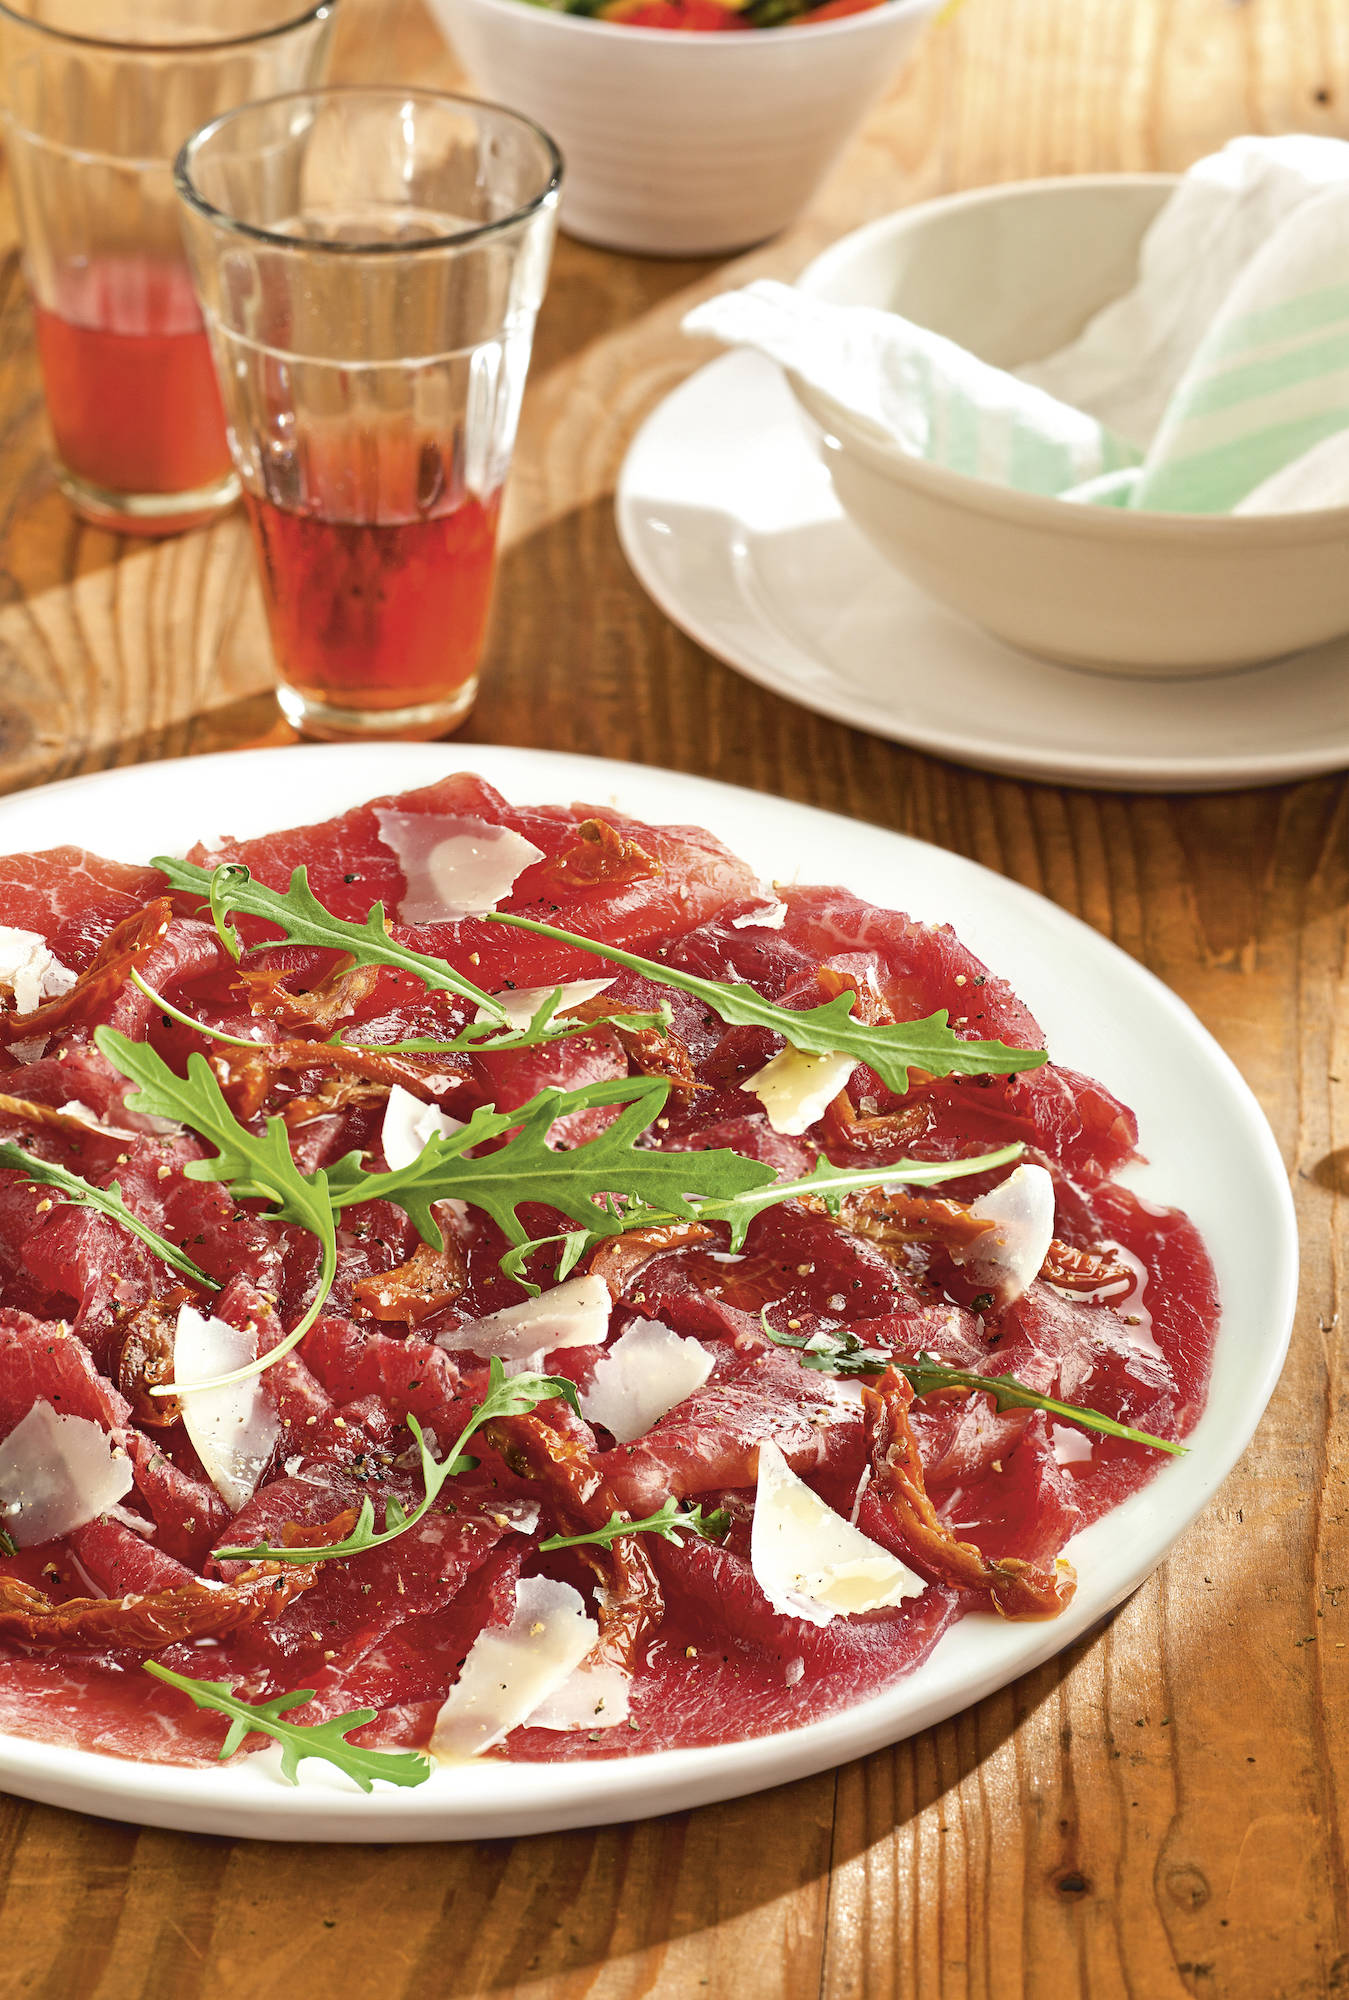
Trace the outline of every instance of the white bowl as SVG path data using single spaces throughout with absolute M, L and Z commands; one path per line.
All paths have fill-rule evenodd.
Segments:
M 607 23 L 516 0 L 430 0 L 471 77 L 484 94 L 532 117 L 555 138 L 566 159 L 560 225 L 574 237 L 614 250 L 684 256 L 722 254 L 761 240 L 787 225 L 803 207 L 868 107 L 901 65 L 938 0 L 887 0 L 867 12 L 827 22 L 743 32 L 677 32 Z
M 1223 672 L 1314 645 L 1349 631 L 1349 507 L 1264 516 L 1200 516 L 1079 505 L 1023 493 L 928 464 L 864 435 L 795 376 L 788 379 L 809 416 L 842 506 L 881 553 L 929 592 L 1015 646 L 1069 665 L 1155 677 Z M 860 229 L 814 260 L 798 282 L 816 298 L 889 308 L 956 341 L 987 361 L 1008 368 L 1042 357 L 1071 340 L 1096 311 L 1134 282 L 1140 239 L 1175 182 L 1169 175 L 1119 175 L 1041 181 L 985 189 L 920 205 Z

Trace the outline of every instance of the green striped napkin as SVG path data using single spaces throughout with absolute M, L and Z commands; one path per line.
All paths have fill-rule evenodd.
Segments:
M 684 328 L 763 352 L 794 372 L 862 429 L 929 463 L 1029 492 L 1091 505 L 1196 513 L 1253 512 L 1349 504 L 1349 142 L 1290 135 L 1241 139 L 1192 168 L 1145 235 L 1135 286 L 1103 309 L 1070 346 L 1013 374 L 992 366 L 929 330 L 878 308 L 831 305 L 783 285 L 763 281 L 707 301 L 685 317 Z
M 1196 351 L 1166 409 L 1129 500 L 1133 507 L 1200 513 L 1225 513 L 1273 476 L 1327 438 L 1349 428 L 1349 187 L 1328 190 L 1300 207 L 1253 258 Z

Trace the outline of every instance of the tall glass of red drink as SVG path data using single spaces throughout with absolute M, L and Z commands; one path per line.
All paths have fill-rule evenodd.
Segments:
M 210 352 L 185 258 L 171 171 L 176 150 L 195 128 L 229 106 L 314 82 L 322 66 L 335 0 L 0 0 L 0 98 L 60 487 L 82 517 L 125 532 L 167 533 L 208 520 L 238 494 Z
M 185 144 L 175 169 L 189 246 L 257 551 L 285 716 L 304 733 L 325 738 L 443 736 L 472 708 L 492 584 L 498 514 L 554 238 L 561 165 L 552 141 L 528 120 L 502 109 L 430 91 L 355 87 L 293 94 L 225 114 Z

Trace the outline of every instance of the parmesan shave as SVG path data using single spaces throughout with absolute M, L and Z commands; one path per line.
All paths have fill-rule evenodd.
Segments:
M 774 1132 L 791 1136 L 802 1135 L 820 1118 L 834 1098 L 845 1087 L 856 1065 L 854 1058 L 841 1054 L 812 1054 L 788 1047 L 779 1052 L 764 1068 L 741 1084 L 740 1089 L 759 1098 Z
M 72 1415 L 59 1415 L 47 1401 L 38 1401 L 0 1445 L 0 1525 L 17 1547 L 26 1548 L 59 1538 L 116 1506 L 133 1487 L 133 1470 L 127 1455 L 98 1423 Z
M 604 1425 L 621 1445 L 644 1436 L 658 1420 L 703 1385 L 712 1369 L 712 1357 L 697 1339 L 681 1337 L 658 1320 L 631 1325 L 596 1366 L 591 1387 L 580 1395 L 582 1411 L 590 1422 Z
M 376 815 L 382 842 L 396 854 L 407 885 L 398 913 L 403 923 L 418 924 L 451 921 L 490 910 L 510 891 L 523 869 L 544 858 L 542 850 L 513 830 L 474 819 L 449 819 L 379 808 Z
M 760 1445 L 758 1479 L 751 1535 L 751 1567 L 761 1589 L 776 1613 L 822 1626 L 840 1616 L 894 1606 L 925 1591 L 925 1580 L 839 1515 L 790 1469 L 780 1449 L 770 1441 Z
M 257 1347 L 256 1331 L 245 1332 L 185 1304 L 179 1310 L 175 1333 L 174 1379 L 179 1391 L 184 1424 L 210 1481 L 236 1513 L 254 1493 L 282 1431 L 279 1418 L 268 1393 L 258 1378 L 213 1389 L 191 1390 L 192 1381 L 207 1381 L 253 1362 Z
M 0 924 L 0 988 L 12 992 L 17 1013 L 29 1013 L 43 1000 L 65 993 L 75 985 L 78 975 L 56 958 L 40 933 Z
M 472 1643 L 457 1681 L 438 1712 L 430 1746 L 434 1755 L 445 1761 L 465 1761 L 498 1744 L 513 1729 L 531 1719 L 535 1711 L 564 1685 L 598 1640 L 598 1623 L 587 1614 L 581 1594 L 567 1583 L 535 1575 L 516 1583 L 514 1613 L 508 1625 L 485 1628 Z

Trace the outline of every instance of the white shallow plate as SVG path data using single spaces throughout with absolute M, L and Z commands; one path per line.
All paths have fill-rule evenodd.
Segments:
M 1296 1282 L 1296 1234 L 1285 1171 L 1261 1109 L 1228 1058 L 1178 999 L 1118 949 L 1046 900 L 957 856 L 868 825 L 687 776 L 589 758 L 504 748 L 397 745 L 252 751 L 113 771 L 0 800 L 0 852 L 78 841 L 128 861 L 187 846 L 201 831 L 252 834 L 321 817 L 372 796 L 470 766 L 518 802 L 607 801 L 654 820 L 704 823 L 770 877 L 840 882 L 881 904 L 901 904 L 923 920 L 951 920 L 969 945 L 1011 980 L 1042 1021 L 1054 1056 L 1103 1080 L 1137 1110 L 1150 1163 L 1134 1183 L 1151 1198 L 1185 1206 L 1206 1234 L 1225 1303 L 1209 1404 L 1185 1458 L 1168 1460 L 1151 1483 L 1071 1545 L 1081 1584 L 1069 1610 L 1050 1624 L 1010 1624 L 988 1614 L 965 1617 L 943 1638 L 926 1663 L 891 1690 L 828 1719 L 776 1737 L 584 1765 L 487 1765 L 437 1773 L 420 1789 L 362 1795 L 337 1773 L 308 1762 L 298 1789 L 279 1782 L 272 1751 L 223 1770 L 166 1769 L 0 1735 L 0 1785 L 24 1796 L 107 1816 L 202 1832 L 293 1840 L 377 1841 L 501 1836 L 628 1819 L 739 1795 L 824 1769 L 931 1725 L 1021 1675 L 1074 1641 L 1143 1581 L 1217 1488 L 1248 1442 L 1278 1377 L 1290 1329 Z
M 703 648 L 756 682 L 835 719 L 979 767 L 1072 785 L 1139 790 L 1210 790 L 1287 781 L 1349 766 L 1349 641 L 1340 640 L 1274 663 L 1223 677 L 1157 682 L 1080 672 L 1017 652 L 934 600 L 890 566 L 843 514 L 780 372 L 760 355 L 726 355 L 689 378 L 660 405 L 635 437 L 619 477 L 616 508 L 619 539 L 640 582 L 664 612 Z

